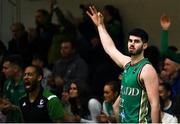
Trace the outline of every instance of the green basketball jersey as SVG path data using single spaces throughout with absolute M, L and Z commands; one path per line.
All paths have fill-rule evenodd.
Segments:
M 147 94 L 145 89 L 143 85 L 140 81 L 140 74 L 142 69 L 145 64 L 150 64 L 149 60 L 145 58 L 133 65 L 130 64 L 130 62 L 126 65 L 123 73 L 122 80 L 120 98 L 120 111 L 119 116 L 120 122 L 131 123 L 146 123 L 151 122 L 150 107 Z

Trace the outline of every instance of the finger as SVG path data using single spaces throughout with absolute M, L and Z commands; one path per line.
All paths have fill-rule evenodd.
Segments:
M 95 14 L 95 13 L 92 6 L 89 7 L 90 12 L 92 15 Z
M 103 18 L 103 17 L 102 13 L 98 12 L 98 16 L 102 18 Z
M 90 12 L 88 11 L 86 11 L 87 14 L 90 18 L 92 16 Z
M 164 13 L 161 17 L 161 21 L 168 22 L 170 22 L 170 20 L 169 16 L 168 16 L 165 14 Z
M 92 8 L 94 12 L 94 13 L 98 13 L 97 10 L 93 4 Z

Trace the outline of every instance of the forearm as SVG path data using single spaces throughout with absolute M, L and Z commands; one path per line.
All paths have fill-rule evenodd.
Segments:
M 104 49 L 106 52 L 107 53 L 109 54 L 111 51 L 111 50 L 115 48 L 115 45 L 112 39 L 108 33 L 105 27 L 105 25 L 99 25 L 98 28 L 99 34 L 101 41 L 102 44 Z
M 161 39 L 160 43 L 161 41 L 160 45 L 160 47 L 161 45 L 160 50 L 162 53 L 166 51 L 168 47 L 168 30 L 162 30 L 161 33 Z
M 119 117 L 119 109 L 120 99 L 120 95 L 116 100 L 114 104 L 113 105 L 113 109 L 116 120 L 118 123 Z
M 151 115 L 152 123 L 159 123 L 160 119 L 159 121 L 160 117 L 159 119 L 160 114 L 160 110 L 159 105 L 155 105 L 157 106 L 151 107 L 152 108 L 151 111 Z

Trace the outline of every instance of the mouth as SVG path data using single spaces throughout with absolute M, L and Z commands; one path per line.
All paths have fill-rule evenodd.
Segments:
M 135 49 L 132 45 L 129 49 L 134 50 Z
M 28 89 L 31 87 L 31 82 L 27 81 L 25 81 L 25 88 Z

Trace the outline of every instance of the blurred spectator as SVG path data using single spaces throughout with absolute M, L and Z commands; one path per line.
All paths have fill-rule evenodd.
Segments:
M 89 57 L 88 56 L 90 51 L 91 53 L 91 48 L 93 47 L 92 43 L 93 39 L 97 38 L 99 39 L 97 30 L 96 29 L 94 26 L 93 22 L 91 20 L 86 13 L 86 12 L 89 8 L 89 4 L 81 4 L 79 7 L 81 11 L 82 18 L 78 20 L 77 25 L 77 50 L 82 58 L 87 62 L 89 61 Z
M 117 47 L 118 51 L 119 50 L 123 53 L 125 53 L 125 49 L 124 48 L 125 44 L 124 41 L 124 37 L 123 26 L 122 19 L 119 13 L 119 10 L 112 5 L 105 5 L 103 9 L 103 12 L 102 12 L 104 16 L 105 25 L 107 30 L 114 42 L 116 47 Z
M 89 69 L 89 85 L 92 87 L 94 96 L 96 96 L 99 101 L 102 101 L 103 97 L 103 91 L 104 83 L 109 80 L 118 80 L 118 76 L 121 72 L 122 70 L 117 67 L 117 66 L 110 58 L 105 52 L 103 49 L 102 44 L 101 46 L 99 37 L 94 37 L 91 41 L 92 46 L 87 56 L 88 57 L 88 61 L 87 61 Z M 97 88 L 94 88 L 95 87 Z
M 172 96 L 171 85 L 165 82 L 159 85 L 159 92 L 160 98 L 161 108 L 162 110 L 161 111 L 168 113 L 172 115 L 175 115 L 173 113 L 174 101 L 172 101 Z
M 164 66 L 162 72 L 160 73 L 164 73 L 165 76 L 163 77 L 168 77 L 168 79 L 165 79 L 170 83 L 172 87 L 173 96 L 175 99 L 176 95 L 180 94 L 180 53 L 176 53 L 176 52 L 170 49 L 168 49 L 168 30 L 171 24 L 170 18 L 166 15 L 162 15 L 160 19 L 160 23 L 162 28 L 161 39 L 161 53 L 164 58 L 165 58 L 164 62 Z
M 161 67 L 160 69 L 161 63 L 160 64 L 161 60 L 162 62 L 159 49 L 155 46 L 149 46 L 149 48 L 148 46 L 146 50 L 145 48 L 144 54 L 147 59 L 148 57 L 148 59 L 156 70 L 157 73 L 161 73 L 160 72 Z M 153 58 L 156 56 L 156 59 Z
M 82 118 L 86 119 L 90 119 L 89 116 L 90 114 L 88 108 L 88 102 L 90 97 L 88 91 L 88 87 L 85 86 L 87 85 L 83 85 L 76 81 L 71 81 L 69 89 L 69 101 L 71 108 L 71 113 L 72 111 L 73 115 L 77 115 L 81 117 Z
M 43 57 L 44 53 L 42 52 L 44 52 L 42 48 L 43 48 L 42 45 L 43 47 L 43 42 L 40 38 L 36 29 L 32 27 L 31 26 L 28 30 L 28 50 L 30 54 L 29 56 L 31 61 L 33 57 L 33 56 L 37 55 L 42 56 L 43 60 L 44 58 Z M 31 62 L 30 60 L 30 62 L 29 65 Z
M 115 122 L 113 123 L 117 122 L 115 117 L 113 109 L 113 105 L 117 98 L 119 94 L 119 87 L 118 82 L 113 81 L 109 81 L 105 84 L 104 89 L 104 94 L 103 109 L 101 114 L 97 116 L 97 121 L 102 123 L 103 122 Z
M 34 55 L 32 59 L 32 65 L 34 65 L 42 69 L 43 71 L 43 77 L 41 81 L 41 84 L 43 88 L 48 88 L 48 84 L 47 83 L 48 79 L 52 74 L 52 72 L 45 66 L 45 62 L 41 56 L 39 55 Z
M 87 81 L 88 77 L 88 67 L 85 61 L 80 57 L 76 51 L 76 49 L 75 45 L 72 41 L 68 39 L 65 39 L 61 42 L 60 47 L 60 52 L 62 56 L 54 65 L 53 68 L 53 75 L 55 76 L 55 80 L 56 84 L 59 83 L 57 84 L 64 86 L 62 85 L 67 85 L 71 80 L 75 80 L 79 82 L 80 83 L 85 83 Z
M 54 24 L 51 23 L 51 17 L 47 10 L 42 9 L 38 9 L 35 14 L 35 17 L 36 29 L 39 37 L 42 42 L 41 47 L 42 52 L 40 53 L 43 53 L 42 56 L 44 59 L 47 64 L 47 58 L 49 50 L 49 49 L 51 46 L 53 37 L 58 31 L 58 26 Z
M 9 55 L 18 54 L 22 56 L 25 64 L 28 64 L 30 61 L 28 47 L 28 33 L 27 33 L 23 24 L 19 22 L 16 22 L 12 24 L 11 27 L 12 38 L 8 43 L 8 53 Z
M 68 37 L 70 39 L 76 39 L 76 31 L 75 27 L 71 22 L 71 21 L 67 19 L 59 7 L 56 0 L 49 0 L 50 12 L 51 18 L 52 18 L 54 14 L 57 18 L 58 22 L 58 32 L 55 33 L 52 40 L 52 45 L 50 47 L 48 55 L 48 63 L 51 65 L 53 65 L 55 61 L 57 61 L 60 57 L 61 55 L 59 53 L 60 46 L 59 45 L 61 42 L 63 38 Z
M 24 83 L 22 78 L 23 74 L 23 62 L 21 56 L 17 55 L 12 55 L 7 57 L 6 57 L 3 62 L 3 70 L 2 70 L 6 78 L 6 80 L 4 84 L 3 93 L 4 100 L 3 101 L 5 105 L 6 106 L 2 106 L 2 112 L 7 115 L 7 122 L 12 122 L 10 123 L 17 122 L 15 123 L 22 122 L 22 119 L 19 107 L 18 106 L 19 100 L 25 93 Z

